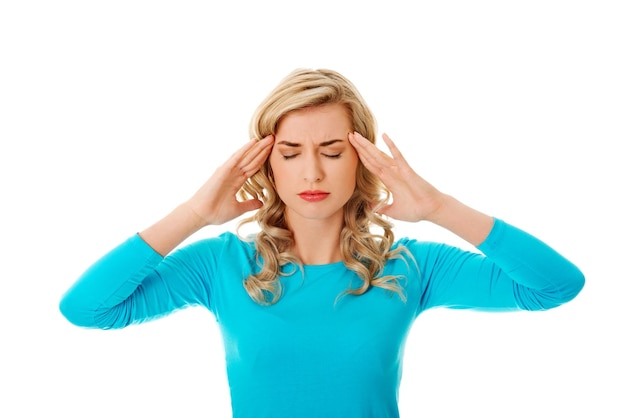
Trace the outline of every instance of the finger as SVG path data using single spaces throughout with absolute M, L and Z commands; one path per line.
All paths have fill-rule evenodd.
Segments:
M 233 166 L 238 161 L 249 151 L 254 147 L 257 142 L 257 140 L 255 139 L 251 139 L 234 153 L 230 156 L 226 162 L 226 164 L 231 163 Z
M 377 209 L 376 212 L 377 213 L 380 215 L 390 216 L 389 213 L 389 212 L 393 212 L 391 210 L 393 204 L 387 204 L 389 205 L 384 205 Z
M 272 149 L 274 137 L 270 135 L 261 140 L 251 149 L 245 155 L 240 163 L 240 169 L 246 177 L 250 177 L 259 170 L 270 154 Z
M 361 160 L 367 169 L 377 175 L 381 175 L 384 168 L 393 164 L 393 160 L 374 145 L 357 132 L 348 136 L 354 146 Z
M 253 175 L 261 166 L 267 158 L 272 148 L 273 140 L 273 136 L 270 135 L 260 140 L 251 140 L 245 145 L 228 160 L 227 164 L 230 164 L 231 168 L 237 171 L 239 175 L 246 179 Z
M 383 133 L 382 137 L 390 152 L 392 156 L 397 162 L 401 162 L 406 165 L 406 161 L 402 154 L 398 148 L 388 135 L 385 133 Z
M 229 157 L 225 164 L 235 165 L 248 153 L 255 147 L 259 147 L 260 145 L 267 144 L 268 139 L 271 135 L 260 140 L 252 139 L 247 142 Z

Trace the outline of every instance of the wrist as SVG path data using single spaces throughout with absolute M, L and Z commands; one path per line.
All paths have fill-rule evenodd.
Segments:
M 187 223 L 193 226 L 197 230 L 202 228 L 211 224 L 201 213 L 200 207 L 193 202 L 191 199 L 176 207 L 175 211 L 179 211 L 181 216 L 185 218 Z
M 432 208 L 423 219 L 431 223 L 441 226 L 445 225 L 445 220 L 450 212 L 450 208 L 458 201 L 451 196 L 441 192 L 439 192 L 431 198 L 431 202 L 430 207 Z
M 450 231 L 475 246 L 480 245 L 488 235 L 492 228 L 494 223 L 494 218 L 466 205 L 449 195 L 442 194 L 437 209 L 431 213 L 427 220 Z

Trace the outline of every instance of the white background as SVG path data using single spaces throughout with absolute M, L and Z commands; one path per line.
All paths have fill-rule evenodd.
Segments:
M 256 2 L 152 1 L 12 1 L 0 4 L 0 97 L 1 273 L 0 416 L 129 417 L 165 416 L 228 417 L 229 402 L 221 342 L 214 319 L 204 310 L 191 309 L 143 326 L 108 332 L 81 329 L 68 324 L 57 311 L 61 295 L 90 263 L 116 244 L 160 218 L 199 187 L 218 164 L 247 140 L 247 125 L 254 108 L 285 74 L 297 67 L 328 67 L 342 72 L 356 84 L 376 114 L 380 128 L 394 138 L 416 170 L 435 185 L 471 205 L 517 225 L 547 241 L 582 269 L 588 281 L 578 299 L 545 313 L 484 314 L 443 310 L 427 312 L 415 322 L 407 348 L 400 402 L 403 417 L 479 416 L 484 417 L 625 417 L 624 314 L 624 182 L 626 14 L 618 8 L 620 1 L 573 1 L 295 2 L 268 0 Z M 397 223 L 397 234 L 466 245 L 435 227 Z M 214 235 L 234 224 L 201 231 L 190 239 Z

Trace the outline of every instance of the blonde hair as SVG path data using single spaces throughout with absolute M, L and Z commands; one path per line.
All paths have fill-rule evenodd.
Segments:
M 381 277 L 386 260 L 398 257 L 402 249 L 390 250 L 394 240 L 392 224 L 374 211 L 389 201 L 390 193 L 379 179 L 366 169 L 359 160 L 357 168 L 356 186 L 353 194 L 344 207 L 344 224 L 340 238 L 340 250 L 346 267 L 356 273 L 363 280 L 360 287 L 346 289 L 346 294 L 363 295 L 372 285 L 398 293 L 404 301 L 404 294 L 396 276 Z M 353 129 L 375 144 L 376 122 L 373 114 L 353 84 L 338 72 L 326 69 L 296 69 L 284 78 L 272 92 L 259 105 L 250 122 L 249 131 L 251 138 L 259 139 L 271 134 L 276 134 L 277 127 L 282 118 L 290 112 L 301 109 L 326 104 L 341 104 L 345 106 L 352 121 Z M 273 175 L 268 159 L 259 171 L 246 181 L 239 193 L 241 199 L 255 198 L 263 201 L 263 206 L 252 216 L 241 221 L 239 226 L 256 221 L 262 230 L 254 237 L 257 251 L 257 261 L 262 267 L 258 273 L 250 275 L 244 282 L 244 287 L 252 299 L 261 304 L 272 304 L 278 301 L 282 292 L 279 276 L 286 275 L 280 268 L 290 263 L 303 265 L 296 255 L 290 251 L 294 244 L 293 235 L 286 225 L 285 208 L 275 189 Z M 371 231 L 372 226 L 379 227 L 382 233 L 376 234 Z

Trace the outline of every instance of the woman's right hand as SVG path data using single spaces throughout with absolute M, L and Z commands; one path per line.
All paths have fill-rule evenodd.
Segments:
M 205 226 L 222 224 L 238 217 L 246 212 L 257 209 L 262 206 L 262 202 L 256 199 L 241 201 L 237 200 L 237 193 L 246 181 L 260 169 L 268 157 L 272 149 L 274 141 L 273 134 L 259 140 L 251 140 L 232 155 L 225 163 L 218 167 L 209 179 L 185 204 L 188 208 L 194 212 Z
M 236 196 L 245 181 L 259 170 L 271 152 L 274 141 L 274 136 L 269 136 L 259 140 L 251 140 L 231 156 L 226 162 L 216 169 L 214 173 L 202 187 L 187 201 L 177 207 L 163 218 L 141 232 L 140 235 L 155 251 L 164 256 L 198 230 L 208 225 L 218 225 L 232 220 L 246 212 L 260 207 L 263 203 L 258 200 L 239 201 Z

